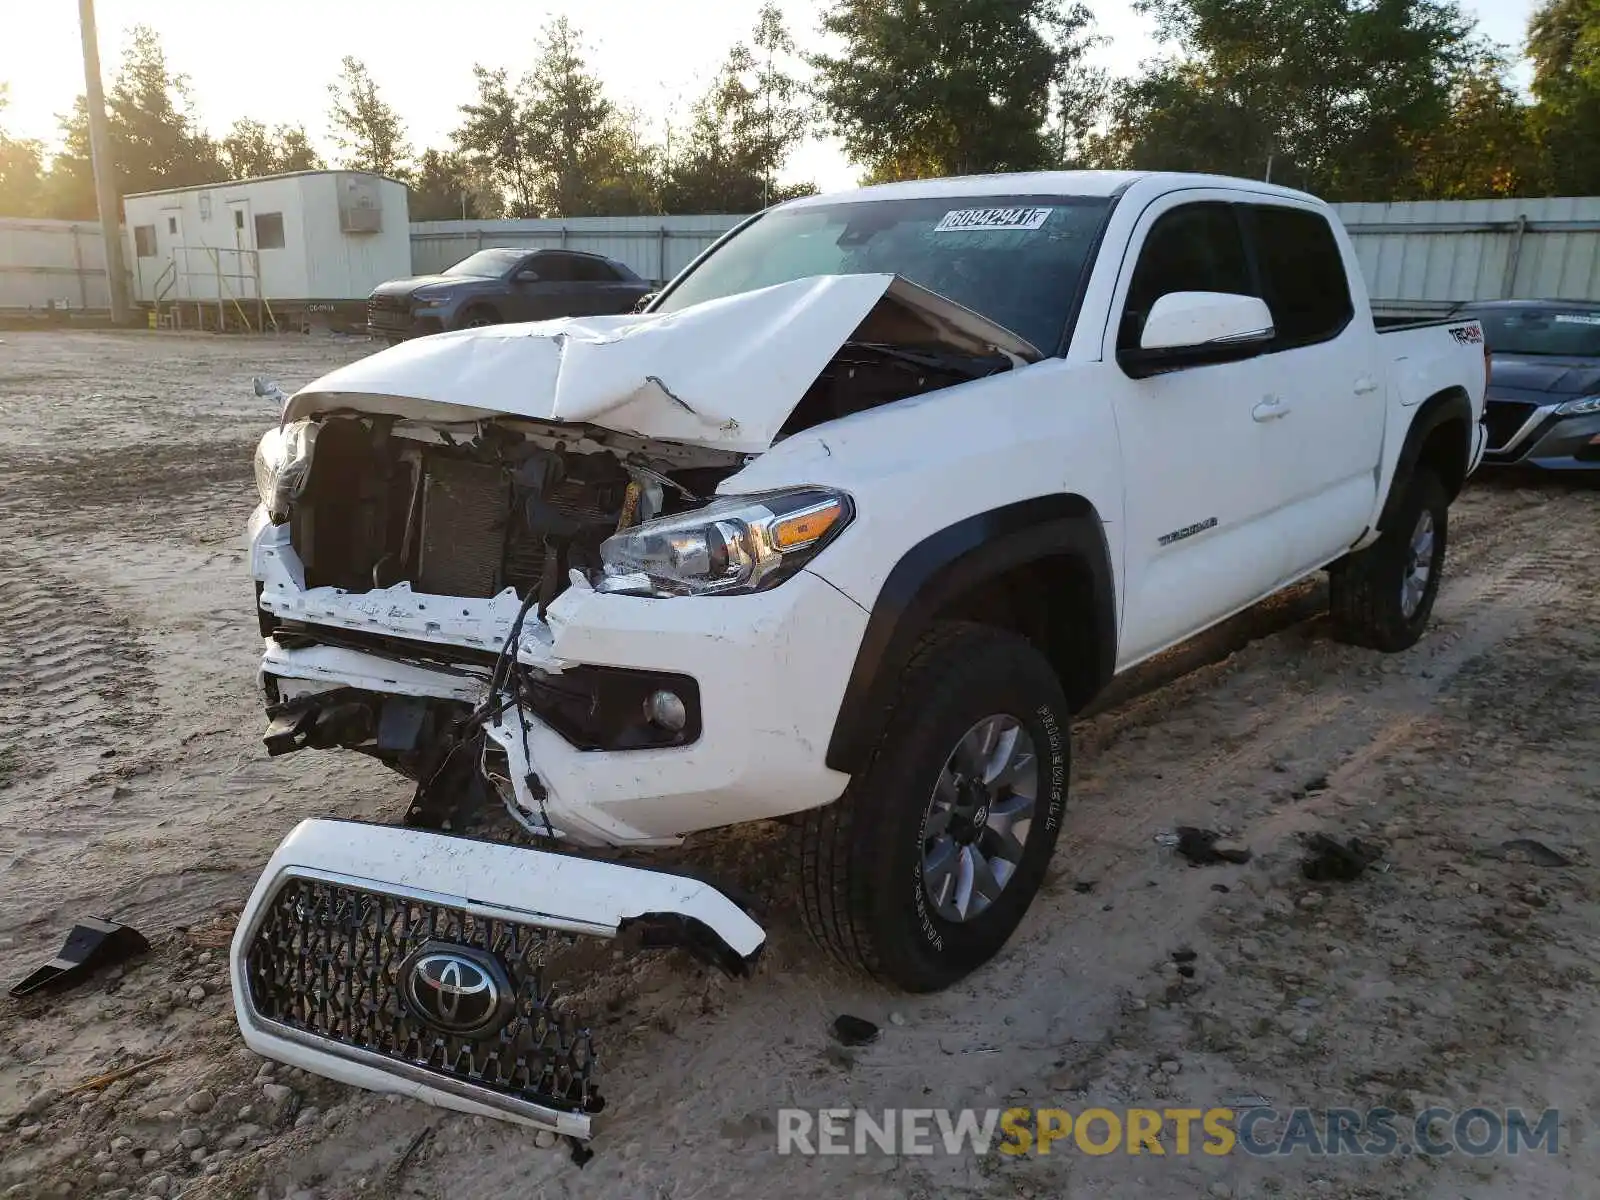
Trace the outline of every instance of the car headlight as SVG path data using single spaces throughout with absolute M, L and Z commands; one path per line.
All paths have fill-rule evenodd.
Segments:
M 414 308 L 425 309 L 444 307 L 449 301 L 449 296 L 426 296 L 424 297 L 413 297 L 412 304 Z
M 1583 415 L 1600 413 L 1600 394 L 1581 398 L 1563 403 L 1557 410 L 1557 415 Z
M 310 421 L 297 421 L 268 431 L 258 444 L 254 461 L 255 479 L 261 501 L 274 521 L 280 523 L 287 518 L 290 505 L 302 492 L 309 474 L 316 424 Z
M 604 575 L 596 586 L 599 591 L 655 596 L 750 593 L 778 585 L 821 551 L 850 522 L 853 512 L 849 496 L 818 487 L 761 495 L 723 498 L 695 511 L 647 522 L 612 535 L 600 547 Z

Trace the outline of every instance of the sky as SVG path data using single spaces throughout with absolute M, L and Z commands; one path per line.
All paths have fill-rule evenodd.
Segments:
M 103 74 L 109 86 L 130 26 L 145 22 L 159 34 L 172 70 L 187 75 L 203 126 L 218 136 L 239 117 L 303 125 L 326 157 L 334 158 L 326 130 L 327 90 L 346 53 L 364 59 L 383 97 L 404 117 L 413 148 L 442 147 L 459 121 L 458 106 L 472 97 L 472 64 L 509 67 L 516 76 L 532 61 L 540 29 L 552 16 L 565 15 L 584 32 L 594 67 L 614 99 L 639 109 L 649 134 L 659 140 L 670 116 L 679 124 L 690 103 L 707 87 L 731 44 L 749 38 L 762 0 L 423 0 L 385 0 L 380 5 L 336 0 L 274 0 L 267 4 L 220 0 L 96 0 Z M 0 83 L 10 83 L 9 103 L 0 120 L 11 135 L 58 142 L 57 114 L 66 113 L 84 85 L 76 5 L 69 0 L 0 0 Z M 1134 12 L 1130 0 L 1091 0 L 1099 32 L 1109 39 L 1096 58 L 1116 75 L 1128 75 L 1157 50 L 1148 20 Z M 784 173 L 785 181 L 810 180 L 827 190 L 852 186 L 858 174 L 832 140 L 819 140 L 797 150 Z M 1534 0 L 1470 0 L 1464 6 L 1495 41 L 1519 47 Z M 779 0 L 801 49 L 823 48 L 818 22 L 825 0 Z

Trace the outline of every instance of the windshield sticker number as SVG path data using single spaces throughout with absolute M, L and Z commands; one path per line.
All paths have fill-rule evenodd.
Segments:
M 1045 224 L 1053 210 L 1049 208 L 978 208 L 962 210 L 953 210 L 946 213 L 935 228 L 935 233 L 998 230 L 1038 230 Z
M 1600 326 L 1600 315 L 1582 314 L 1570 314 L 1564 313 L 1554 315 L 1553 321 L 1558 324 L 1577 324 L 1589 326 Z

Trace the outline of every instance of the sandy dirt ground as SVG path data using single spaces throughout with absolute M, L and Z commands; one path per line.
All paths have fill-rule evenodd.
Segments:
M 1592 848 L 1600 842 L 1600 491 L 1561 480 L 1476 480 L 1451 513 L 1451 555 L 1432 630 L 1416 649 L 1386 658 L 1329 640 L 1320 584 L 1306 584 L 1135 673 L 1077 724 L 1070 812 L 1050 881 L 1010 947 L 986 969 L 937 997 L 897 996 L 838 971 L 805 942 L 784 901 L 779 830 L 763 826 L 701 838 L 679 855 L 747 886 L 765 906 L 771 949 L 752 979 L 728 980 L 673 952 L 610 962 L 615 1004 L 599 1028 L 609 1106 L 587 1166 L 523 1130 L 388 1099 L 262 1063 L 237 1040 L 224 961 L 233 919 L 274 844 L 310 814 L 398 821 L 409 786 L 355 754 L 263 755 L 255 669 L 259 646 L 243 552 L 253 442 L 276 414 L 250 391 L 254 373 L 293 387 L 372 349 L 363 341 L 62 333 L 0 333 L 0 959 L 9 983 L 49 957 L 76 917 L 95 913 L 135 924 L 155 946 L 141 962 L 50 1001 L 0 999 L 0 1195 L 131 1197 L 824 1197 L 1566 1197 L 1600 1195 L 1595 1121 L 1600 1114 L 1600 881 Z M 1394 1107 L 1404 1123 L 1429 1106 L 1561 1109 L 1560 1153 L 1478 1158 L 1147 1155 L 777 1157 L 776 1110 L 797 1107 L 1242 1106 L 1255 1096 L 1275 1106 Z M 1318 832 L 1382 843 L 1384 863 L 1350 883 L 1309 883 L 1301 876 L 1302 837 Z M 1249 864 L 1189 868 L 1168 844 L 1181 823 L 1213 828 L 1254 851 Z M 878 1042 L 847 1051 L 828 1036 L 833 1017 L 848 1012 L 881 1023 Z M 1521 838 L 1557 851 L 1565 865 L 1512 847 Z M 78 1087 L 99 1074 L 144 1065 L 106 1086 Z

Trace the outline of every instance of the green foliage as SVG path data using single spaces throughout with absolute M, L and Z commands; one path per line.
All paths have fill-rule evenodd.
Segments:
M 1089 10 L 1060 0 L 839 0 L 823 16 L 822 29 L 844 42 L 843 54 L 814 56 L 819 102 L 853 162 L 865 165 L 872 180 L 1041 168 L 1059 163 L 1067 142 L 1092 124 L 1092 114 L 1080 106 L 1094 101 L 1098 91 L 1095 75 L 1085 67 Z M 1047 127 L 1053 118 L 1059 130 L 1055 137 Z
M 364 62 L 352 56 L 344 56 L 339 79 L 328 86 L 330 97 L 330 136 L 344 154 L 341 165 L 353 169 L 400 177 L 407 173 L 411 151 L 406 139 L 403 123 L 395 110 L 382 100 Z
M 1108 135 L 1098 144 L 1102 160 L 1138 168 L 1212 171 L 1259 178 L 1267 174 L 1332 199 L 1391 198 L 1413 187 L 1416 135 L 1443 125 L 1451 114 L 1452 86 L 1481 52 L 1455 0 L 1141 0 L 1140 10 L 1155 17 L 1160 36 L 1178 52 L 1148 65 L 1143 74 L 1117 88 Z
M 1600 195 L 1600 0 L 1547 0 L 1530 19 L 1527 52 L 1534 66 L 1532 89 L 1537 101 L 1532 117 L 1533 126 L 1549 158 L 1549 184 L 1557 195 Z
M 107 124 L 119 195 L 220 181 L 225 174 L 216 146 L 196 122 L 186 77 L 170 72 L 157 35 L 147 26 L 136 26 L 131 32 L 118 74 L 107 92 Z M 46 184 L 47 204 L 53 216 L 92 219 L 97 211 L 91 161 L 86 103 L 79 96 L 72 113 L 61 119 L 64 146 L 53 162 Z
M 33 217 L 45 215 L 44 175 L 42 161 L 42 147 L 37 140 L 13 138 L 0 125 L 0 216 Z M 0 82 L 0 116 L 8 103 L 8 87 Z
M 280 125 L 270 131 L 260 122 L 244 117 L 236 122 L 219 144 L 220 159 L 228 179 L 245 179 L 289 172 L 321 169 L 326 165 L 310 144 L 304 127 Z
M 789 155 L 809 131 L 813 119 L 800 82 L 793 72 L 795 46 L 774 3 L 763 6 L 753 38 L 754 50 L 740 42 L 731 49 L 710 89 L 694 106 L 685 146 L 668 164 L 662 187 L 662 208 L 673 213 L 743 213 L 816 189 L 810 184 L 779 186 L 775 179 Z
M 428 149 L 420 156 L 415 173 L 410 182 L 409 213 L 413 221 L 475 219 L 493 219 L 503 215 L 502 201 L 497 188 L 463 155 L 457 152 Z

